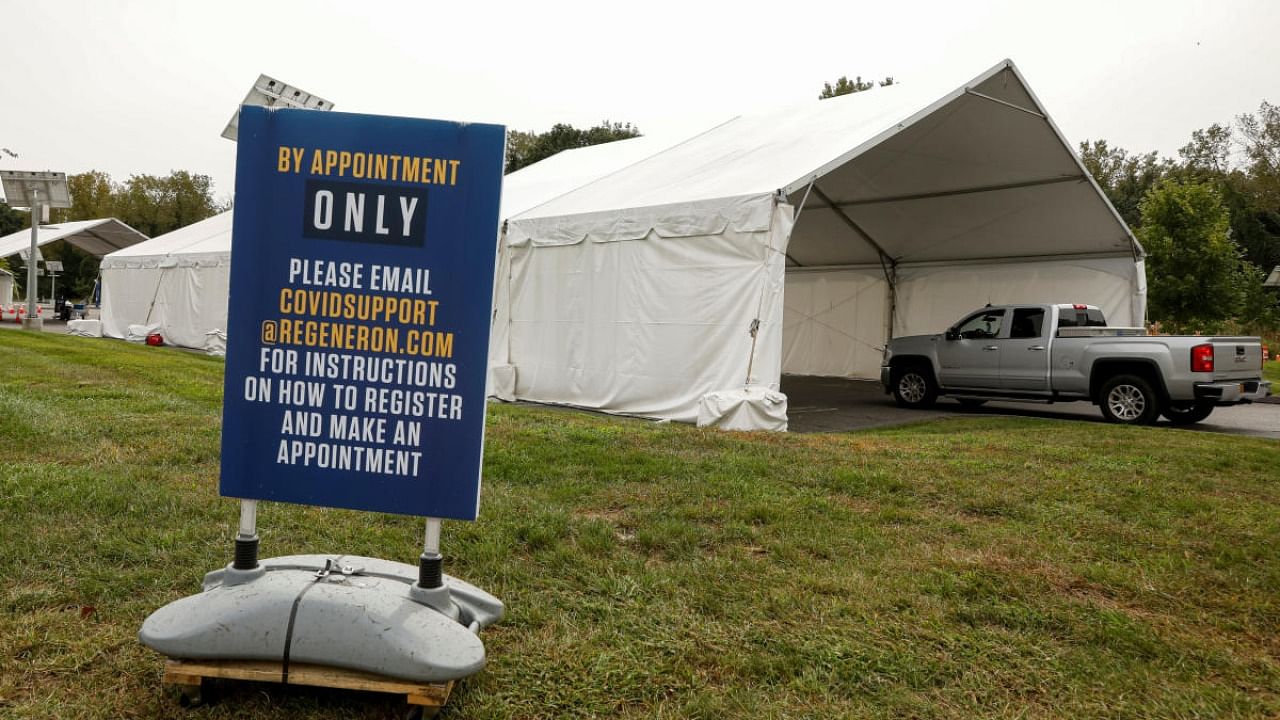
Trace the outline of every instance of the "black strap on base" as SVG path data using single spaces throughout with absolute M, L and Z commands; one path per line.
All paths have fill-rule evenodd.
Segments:
M 296 617 L 303 597 L 309 590 L 340 567 L 341 556 L 338 560 L 326 559 L 324 567 L 316 571 L 314 579 L 303 587 L 293 601 L 287 625 L 285 643 L 283 651 L 281 683 L 287 686 L 289 677 L 291 646 Z

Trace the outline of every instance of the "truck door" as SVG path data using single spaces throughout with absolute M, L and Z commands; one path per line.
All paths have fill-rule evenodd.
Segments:
M 1005 311 L 1001 308 L 989 308 L 967 317 L 949 331 L 944 339 L 938 343 L 937 351 L 940 367 L 940 383 L 945 388 L 999 388 L 1000 347 L 997 339 L 1001 333 Z
M 998 340 L 1000 347 L 1000 384 L 1004 389 L 1012 391 L 1049 391 L 1049 357 L 1047 336 L 1050 323 L 1046 322 L 1045 309 L 1040 307 L 1012 308 L 1007 335 Z

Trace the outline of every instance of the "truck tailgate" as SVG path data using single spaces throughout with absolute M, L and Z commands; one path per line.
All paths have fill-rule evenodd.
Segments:
M 1245 337 L 1216 337 L 1207 339 L 1214 347 L 1214 381 L 1231 380 L 1256 379 L 1260 377 L 1262 364 L 1261 346 L 1257 338 Z

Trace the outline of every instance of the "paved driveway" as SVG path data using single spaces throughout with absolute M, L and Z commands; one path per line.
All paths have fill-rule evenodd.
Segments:
M 953 400 L 941 399 L 934 408 L 927 410 L 911 410 L 897 407 L 890 395 L 884 394 L 878 382 L 835 378 L 784 376 L 780 387 L 788 397 L 789 429 L 793 432 L 840 432 L 872 427 L 896 425 L 943 417 L 997 415 L 1031 417 L 1089 422 L 1103 422 L 1097 407 L 1084 402 L 1049 404 L 991 402 L 978 409 L 965 409 Z M 1185 428 L 1190 430 L 1249 435 L 1280 439 L 1280 402 L 1267 402 L 1219 408 L 1204 422 Z M 1159 426 L 1172 427 L 1163 418 Z

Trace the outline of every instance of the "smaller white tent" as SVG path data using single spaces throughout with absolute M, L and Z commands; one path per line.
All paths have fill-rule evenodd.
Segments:
M 90 254 L 100 257 L 112 252 L 144 242 L 148 239 L 146 235 L 114 218 L 99 219 L 40 225 L 37 234 L 37 248 L 63 239 Z M 29 250 L 31 239 L 31 230 L 26 228 L 0 238 L 0 258 L 21 254 Z
M 228 211 L 106 256 L 101 263 L 102 287 L 102 322 L 104 335 L 123 339 L 131 337 L 130 326 L 142 326 L 161 334 L 167 344 L 216 352 L 224 348 L 227 311 L 231 249 L 232 212 Z

